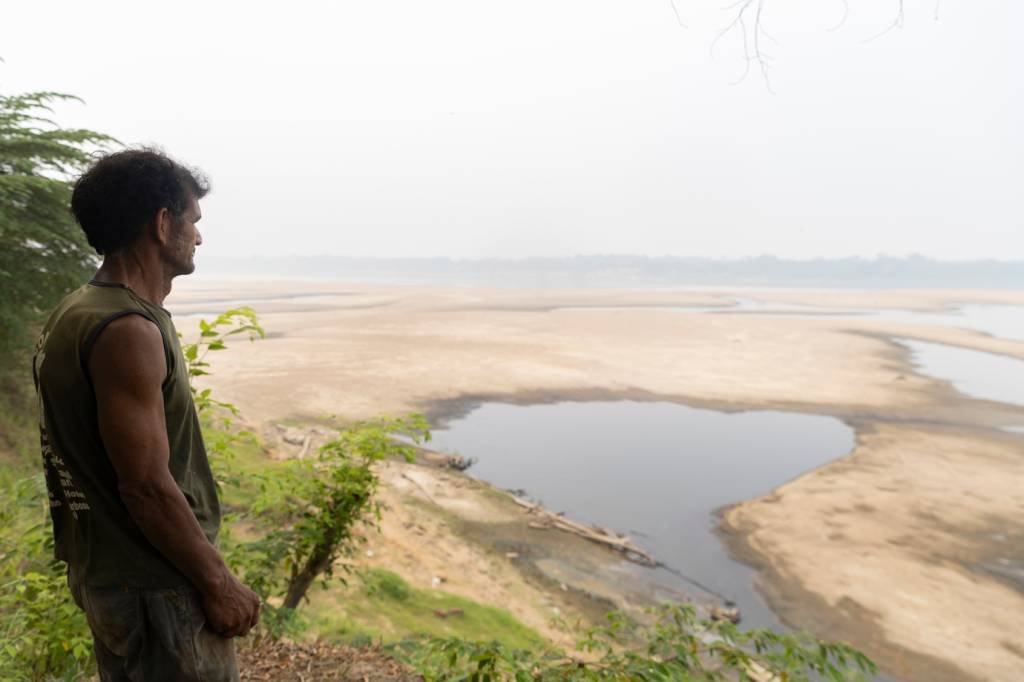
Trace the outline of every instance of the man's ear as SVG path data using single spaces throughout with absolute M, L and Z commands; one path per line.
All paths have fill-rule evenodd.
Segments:
M 162 247 L 167 245 L 171 241 L 173 226 L 173 216 L 168 208 L 161 208 L 154 218 L 152 227 L 154 236 L 158 244 Z

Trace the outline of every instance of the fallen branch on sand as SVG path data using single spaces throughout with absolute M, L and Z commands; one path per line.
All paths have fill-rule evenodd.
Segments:
M 532 521 L 528 524 L 530 528 L 538 529 L 553 528 L 574 534 L 596 543 L 601 544 L 621 553 L 630 561 L 649 567 L 656 567 L 660 564 L 652 555 L 634 545 L 629 537 L 615 532 L 606 528 L 590 526 L 570 520 L 545 509 L 538 504 L 533 503 L 513 495 L 512 498 L 516 504 L 526 509 L 527 513 L 538 516 L 539 521 Z
M 400 477 L 411 483 L 420 490 L 423 494 L 431 503 L 435 505 L 440 506 L 427 490 L 417 481 L 403 472 Z

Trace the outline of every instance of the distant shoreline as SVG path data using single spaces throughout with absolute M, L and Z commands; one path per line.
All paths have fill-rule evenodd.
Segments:
M 249 281 L 262 280 L 345 281 L 381 284 L 498 286 L 502 287 L 589 288 L 600 287 L 629 288 L 700 287 L 809 288 L 821 290 L 877 289 L 1024 289 L 1024 261 L 995 260 L 939 261 L 918 256 L 797 260 L 765 256 L 736 260 L 678 257 L 652 257 L 623 255 L 509 259 L 395 258 L 362 258 L 334 255 L 223 257 L 199 254 L 199 272 L 203 277 Z

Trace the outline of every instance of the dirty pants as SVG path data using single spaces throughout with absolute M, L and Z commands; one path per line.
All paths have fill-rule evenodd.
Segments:
M 215 634 L 207 627 L 198 592 L 190 586 L 161 589 L 142 589 L 126 587 L 95 587 L 75 584 L 69 574 L 69 585 L 76 603 L 84 610 L 94 641 L 94 648 L 101 682 L 160 682 L 164 681 L 201 682 L 236 682 L 239 678 L 233 641 Z

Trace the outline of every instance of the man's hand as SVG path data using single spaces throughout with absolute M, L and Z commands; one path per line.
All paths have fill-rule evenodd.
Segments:
M 219 587 L 202 595 L 202 605 L 208 624 L 213 631 L 224 637 L 245 636 L 259 621 L 260 600 L 255 593 L 232 576 L 227 575 Z

